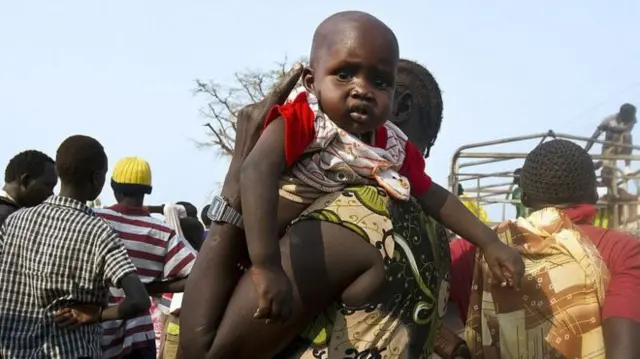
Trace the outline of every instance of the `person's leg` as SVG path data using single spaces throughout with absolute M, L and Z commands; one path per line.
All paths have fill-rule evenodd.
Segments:
M 257 295 L 249 272 L 242 277 L 227 308 L 210 352 L 206 358 L 225 359 L 270 359 L 286 346 L 289 342 L 305 328 L 320 311 L 342 296 L 342 301 L 345 305 L 356 306 L 365 303 L 375 292 L 384 281 L 384 266 L 379 250 L 353 231 L 340 225 L 312 220 L 304 220 L 293 225 L 280 243 L 283 267 L 293 285 L 294 299 L 292 317 L 284 324 L 269 324 L 253 319 L 253 315 L 257 307 Z

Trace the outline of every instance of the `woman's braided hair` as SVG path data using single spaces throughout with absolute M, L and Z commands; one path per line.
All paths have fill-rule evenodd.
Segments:
M 415 105 L 414 109 L 421 112 L 418 117 L 422 119 L 422 127 L 427 133 L 429 140 L 427 147 L 427 156 L 430 149 L 435 142 L 441 126 L 443 110 L 443 103 L 441 91 L 437 82 L 431 73 L 423 66 L 416 62 L 404 59 L 400 59 L 398 66 L 397 83 L 397 90 L 404 91 L 409 90 L 412 94 Z
M 564 204 L 595 203 L 597 199 L 596 192 L 596 177 L 592 158 L 582 147 L 570 141 L 560 139 L 556 139 L 541 144 L 528 154 L 521 171 L 520 184 L 522 191 L 530 200 L 549 205 Z

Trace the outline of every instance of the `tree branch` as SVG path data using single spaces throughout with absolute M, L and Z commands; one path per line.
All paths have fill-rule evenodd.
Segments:
M 200 148 L 215 148 L 223 155 L 232 155 L 235 144 L 235 136 L 237 128 L 237 115 L 240 109 L 247 105 L 260 101 L 282 77 L 293 64 L 285 57 L 284 61 L 277 62 L 275 68 L 269 71 L 257 70 L 248 70 L 234 73 L 234 86 L 223 86 L 213 81 L 196 80 L 196 85 L 193 91 L 195 95 L 202 95 L 207 99 L 207 103 L 200 111 L 203 117 L 209 120 L 205 125 L 209 130 L 206 135 L 210 138 L 206 141 L 196 141 L 196 146 Z M 295 62 L 306 62 L 306 59 L 302 58 Z

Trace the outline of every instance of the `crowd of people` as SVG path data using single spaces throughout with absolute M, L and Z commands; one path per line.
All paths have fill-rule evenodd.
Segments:
M 597 197 L 594 163 L 586 151 L 570 141 L 552 140 L 541 144 L 528 155 L 518 175 L 519 198 L 531 213 L 490 228 L 467 209 L 457 197 L 431 181 L 425 170 L 425 160 L 434 144 L 442 121 L 442 98 L 436 81 L 422 65 L 400 58 L 395 34 L 377 18 L 362 12 L 342 12 L 327 18 L 315 32 L 308 67 L 296 65 L 264 99 L 243 109 L 238 117 L 235 150 L 220 195 L 200 211 L 187 201 L 148 206 L 144 197 L 153 191 L 150 163 L 138 157 L 122 158 L 114 165 L 109 183 L 117 203 L 100 209 L 87 206 L 103 191 L 109 163 L 103 146 L 92 137 L 77 134 L 62 141 L 54 159 L 34 149 L 21 152 L 8 162 L 0 202 L 0 358 L 250 358 L 254 359 L 423 358 L 640 358 L 640 242 L 634 237 L 592 225 Z M 460 237 L 450 242 L 445 226 Z

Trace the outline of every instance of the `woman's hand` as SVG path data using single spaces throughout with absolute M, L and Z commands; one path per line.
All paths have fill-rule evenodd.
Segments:
M 60 327 L 72 329 L 83 325 L 99 323 L 100 319 L 100 315 L 102 311 L 102 307 L 95 305 L 76 305 L 69 307 L 60 309 L 55 313 L 54 322 Z

